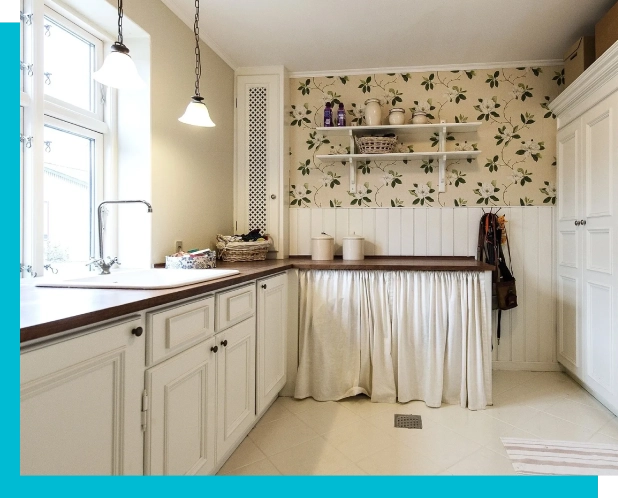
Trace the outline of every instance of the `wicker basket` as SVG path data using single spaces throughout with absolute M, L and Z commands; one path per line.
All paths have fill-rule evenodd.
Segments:
M 355 137 L 356 144 L 361 154 L 380 154 L 391 153 L 398 142 L 396 137 L 388 137 L 368 136 L 366 137 Z
M 271 244 L 271 240 L 251 242 L 232 241 L 233 237 L 218 234 L 217 237 L 217 248 L 219 252 L 219 258 L 225 261 L 237 262 L 246 261 L 254 261 L 265 260 Z

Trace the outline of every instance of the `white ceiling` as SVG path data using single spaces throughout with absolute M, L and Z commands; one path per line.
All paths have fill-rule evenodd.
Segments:
M 249 66 L 284 65 L 294 73 L 349 71 L 378 68 L 410 68 L 417 67 L 506 65 L 534 61 L 549 63 L 562 59 L 565 51 L 580 35 L 593 34 L 595 22 L 614 4 L 616 0 L 200 0 L 200 35 L 233 68 Z M 195 11 L 194 0 L 161 0 L 191 28 Z

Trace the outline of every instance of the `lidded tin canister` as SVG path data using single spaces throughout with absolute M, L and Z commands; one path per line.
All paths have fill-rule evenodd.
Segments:
M 312 248 L 311 252 L 312 260 L 334 260 L 334 238 L 330 235 L 323 233 L 312 237 Z
M 343 260 L 364 260 L 364 239 L 362 236 L 354 235 L 350 235 L 343 238 Z

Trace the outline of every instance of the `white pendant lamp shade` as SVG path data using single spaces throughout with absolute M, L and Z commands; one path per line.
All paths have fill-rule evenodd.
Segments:
M 215 127 L 215 124 L 210 117 L 207 107 L 203 102 L 204 99 L 200 95 L 201 59 L 199 41 L 199 0 L 195 0 L 196 10 L 194 24 L 195 50 L 195 92 L 185 112 L 179 119 L 180 122 L 191 125 L 203 127 Z
M 121 89 L 139 89 L 146 85 L 139 75 L 134 62 L 128 53 L 128 49 L 122 45 L 123 50 L 118 48 L 120 45 L 116 43 L 112 47 L 112 51 L 105 59 L 103 66 L 93 74 L 93 78 L 97 81 L 109 87 Z
M 206 106 L 202 101 L 203 97 L 193 97 L 188 105 L 184 114 L 179 119 L 180 122 L 187 124 L 204 127 L 214 127 L 216 126 L 210 117 L 209 112 Z

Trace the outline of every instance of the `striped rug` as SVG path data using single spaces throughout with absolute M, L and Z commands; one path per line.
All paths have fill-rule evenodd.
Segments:
M 568 441 L 554 441 L 500 437 L 516 473 L 528 475 L 618 475 L 618 445 L 590 443 L 583 443 Z

